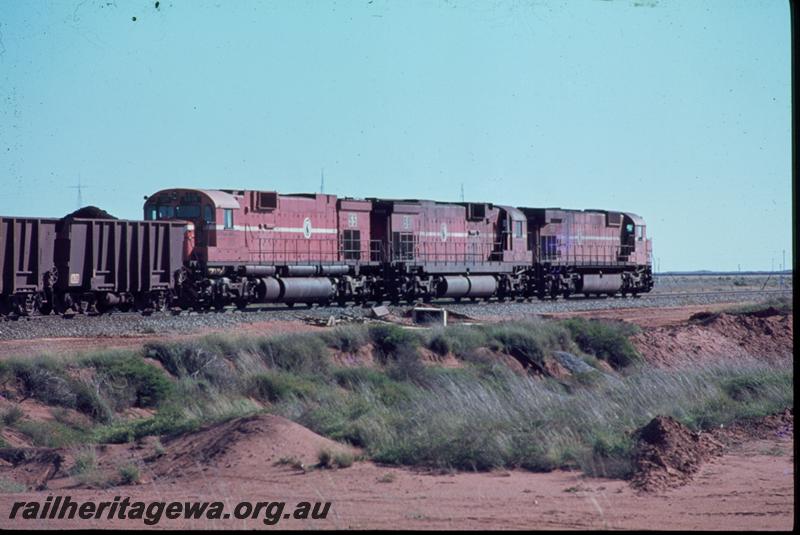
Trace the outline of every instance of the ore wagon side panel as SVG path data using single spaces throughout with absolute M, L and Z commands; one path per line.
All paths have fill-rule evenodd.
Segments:
M 72 219 L 65 221 L 59 236 L 59 253 L 60 289 L 69 292 L 91 292 L 136 293 L 152 290 L 164 290 L 173 288 L 173 275 L 182 265 L 182 249 L 185 224 L 181 222 L 132 221 L 120 220 Z
M 54 219 L 2 217 L 0 221 L 0 295 L 12 295 L 16 293 L 38 292 L 43 289 L 45 275 L 54 268 L 55 237 L 58 220 Z

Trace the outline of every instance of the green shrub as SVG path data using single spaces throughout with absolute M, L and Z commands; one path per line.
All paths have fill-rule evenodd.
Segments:
M 331 331 L 327 331 L 321 334 L 322 338 L 327 345 L 340 351 L 348 353 L 355 353 L 369 342 L 369 336 L 366 328 L 359 325 L 343 325 L 335 328 Z
M 173 435 L 196 430 L 201 424 L 200 420 L 187 418 L 176 408 L 167 408 L 161 410 L 153 417 L 123 422 L 118 422 L 97 428 L 93 434 L 94 441 L 100 443 L 129 443 L 146 436 Z
M 750 402 L 765 397 L 768 389 L 772 387 L 787 388 L 791 386 L 791 378 L 784 374 L 765 373 L 757 374 L 744 375 L 724 380 L 721 384 L 724 392 L 733 400 L 739 402 Z
M 341 368 L 333 371 L 333 377 L 339 385 L 351 391 L 357 392 L 368 390 L 371 396 L 375 396 L 383 405 L 391 406 L 409 400 L 414 394 L 415 388 L 411 385 L 392 379 L 385 372 L 365 367 L 354 367 L 352 368 Z
M 571 318 L 562 322 L 571 333 L 575 341 L 581 350 L 607 361 L 616 368 L 626 367 L 640 360 L 640 357 L 627 337 L 636 332 L 636 328 L 622 322 L 610 322 L 598 320 L 587 320 L 583 318 Z
M 95 447 L 91 445 L 87 445 L 76 449 L 74 452 L 74 463 L 69 472 L 70 475 L 76 476 L 88 473 L 96 469 L 97 461 L 97 457 Z
M 112 409 L 109 405 L 109 402 L 100 395 L 94 387 L 87 383 L 79 380 L 72 380 L 71 382 L 75 395 L 75 401 L 74 408 L 80 412 L 88 415 L 98 422 L 106 423 L 112 421 L 114 414 Z M 113 393 L 109 393 L 108 396 L 113 401 Z
M 427 378 L 427 370 L 419 355 L 418 350 L 414 347 L 404 345 L 395 350 L 393 355 L 393 359 L 386 369 L 386 373 L 389 378 L 398 381 L 410 382 L 420 384 L 424 384 Z
M 75 407 L 76 396 L 72 389 L 72 385 L 69 379 L 64 373 L 62 368 L 51 361 L 42 359 L 27 361 L 14 360 L 7 363 L 8 370 L 5 375 L 9 375 L 16 379 L 21 387 L 23 397 L 31 397 L 46 404 L 70 407 Z
M 4 425 L 12 426 L 20 420 L 24 415 L 24 413 L 20 407 L 16 404 L 14 404 L 3 411 L 0 415 L 0 419 Z
M 126 485 L 133 484 L 138 482 L 140 478 L 140 473 L 138 467 L 134 464 L 130 463 L 119 467 L 118 471 L 120 478 L 121 484 Z
M 433 335 L 428 342 L 427 347 L 435 353 L 441 356 L 445 356 L 452 352 L 453 348 L 449 337 L 442 332 L 438 332 Z
M 163 372 L 156 367 L 146 363 L 140 356 L 128 356 L 120 358 L 94 358 L 89 361 L 96 368 L 102 389 L 118 410 L 132 406 L 139 407 L 154 407 L 169 397 L 172 390 L 172 385 Z
M 35 446 L 55 448 L 71 446 L 87 442 L 89 438 L 88 434 L 85 430 L 53 421 L 41 421 L 25 420 L 18 423 L 16 427 L 19 431 L 28 436 Z
M 257 345 L 259 353 L 267 366 L 295 373 L 308 374 L 325 374 L 329 371 L 328 350 L 321 337 L 306 333 L 298 333 L 261 339 Z
M 197 341 L 170 343 L 151 343 L 145 344 L 144 352 L 147 357 L 152 358 L 160 362 L 169 373 L 178 377 L 204 378 L 219 388 L 229 391 L 234 391 L 239 387 L 238 379 L 232 372 L 231 366 L 225 358 L 226 352 L 234 350 L 227 343 L 223 343 L 220 337 L 210 339 L 206 338 Z
M 591 476 L 606 477 L 620 479 L 627 479 L 632 475 L 634 470 L 633 461 L 634 441 L 630 435 L 623 433 L 616 433 L 598 430 L 589 439 L 591 443 L 591 454 L 582 459 L 579 465 L 584 473 Z
M 294 397 L 305 399 L 313 399 L 316 385 L 310 381 L 291 373 L 277 370 L 264 373 L 256 374 L 248 378 L 249 385 L 248 390 L 250 394 L 258 399 L 271 402 L 275 402 L 284 400 Z
M 318 452 L 318 462 L 317 467 L 322 468 L 346 468 L 351 466 L 355 460 L 353 455 L 349 452 L 341 451 L 332 452 L 327 449 L 323 449 Z
M 377 353 L 379 360 L 384 363 L 393 358 L 402 351 L 405 357 L 412 352 L 416 352 L 421 342 L 420 336 L 416 333 L 393 324 L 375 324 L 369 326 L 369 336 Z
M 540 368 L 543 363 L 545 348 L 535 330 L 529 328 L 525 325 L 515 324 L 499 324 L 486 328 L 490 339 L 498 344 L 498 349 L 512 356 L 521 362 L 524 366 L 532 366 Z

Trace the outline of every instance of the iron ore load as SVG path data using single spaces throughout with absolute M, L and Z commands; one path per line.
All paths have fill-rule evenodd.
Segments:
M 119 310 L 214 309 L 258 303 L 313 304 L 429 301 L 436 298 L 498 300 L 587 296 L 634 296 L 652 290 L 651 247 L 644 220 L 636 214 L 610 211 L 515 207 L 485 203 L 343 198 L 325 194 L 280 194 L 273 191 L 166 189 L 146 198 L 143 221 L 118 220 L 97 209 L 82 209 L 62 219 L 0 217 L 0 315 L 21 315 Z

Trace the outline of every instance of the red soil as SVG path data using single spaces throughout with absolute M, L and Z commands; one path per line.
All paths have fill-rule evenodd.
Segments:
M 111 446 L 101 454 L 100 466 L 135 461 L 141 468 L 143 483 L 105 489 L 67 488 L 75 482 L 67 478 L 49 480 L 52 490 L 45 493 L 0 494 L 0 513 L 6 518 L 15 500 L 42 500 L 49 495 L 69 495 L 74 500 L 111 500 L 118 495 L 132 500 L 223 501 L 229 511 L 238 501 L 286 501 L 288 508 L 301 501 L 332 501 L 329 518 L 315 521 L 282 520 L 278 527 L 290 528 L 469 529 L 592 529 L 789 529 L 793 523 L 794 501 L 792 437 L 773 435 L 744 442 L 724 455 L 710 458 L 693 472 L 693 480 L 679 488 L 641 493 L 624 481 L 584 477 L 576 472 L 533 473 L 520 471 L 440 475 L 359 462 L 346 469 L 307 469 L 275 462 L 293 456 L 314 462 L 317 447 L 330 445 L 327 440 L 286 421 L 261 418 L 235 421 L 165 443 L 163 455 L 153 458 L 153 444 Z M 4 528 L 104 528 L 143 527 L 139 520 L 21 520 L 4 520 Z M 159 527 L 196 529 L 263 528 L 262 520 L 163 520 Z M 41 475 L 55 466 L 51 460 L 32 461 L 31 473 Z M 0 469 L 0 477 L 7 478 L 10 469 Z M 61 471 L 72 462 L 65 457 Z
M 43 338 L 32 340 L 25 339 L 0 341 L 0 359 L 10 357 L 47 354 L 54 355 L 72 355 L 78 353 L 109 349 L 127 349 L 138 348 L 148 342 L 169 342 L 190 339 L 209 334 L 217 333 L 251 335 L 271 335 L 320 330 L 319 326 L 307 324 L 300 321 L 275 321 L 243 323 L 227 329 L 209 329 L 198 332 L 179 334 L 148 334 L 112 337 L 49 338 Z
M 793 352 L 793 329 L 792 316 L 778 313 L 770 316 L 721 314 L 717 315 L 695 315 L 695 320 L 687 323 L 647 329 L 632 338 L 632 342 L 639 352 L 652 364 L 668 367 L 706 360 L 733 359 L 750 358 L 773 362 L 791 359 Z

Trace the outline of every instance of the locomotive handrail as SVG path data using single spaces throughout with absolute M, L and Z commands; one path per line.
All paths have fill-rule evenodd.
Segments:
M 343 262 L 423 262 L 437 265 L 457 263 L 471 265 L 503 260 L 503 242 L 497 241 L 465 242 L 460 241 L 442 242 L 413 240 L 402 242 L 391 240 L 360 240 L 346 244 L 340 235 L 337 240 L 300 238 L 260 239 L 258 250 L 251 252 L 249 261 L 290 265 L 309 264 L 325 264 Z M 573 248 L 559 247 L 555 249 L 538 246 L 533 249 L 533 261 L 555 264 L 566 264 L 579 266 L 600 265 L 624 266 L 632 263 L 630 256 L 637 252 L 630 246 L 611 246 L 591 244 Z M 647 251 L 648 263 L 652 254 Z

